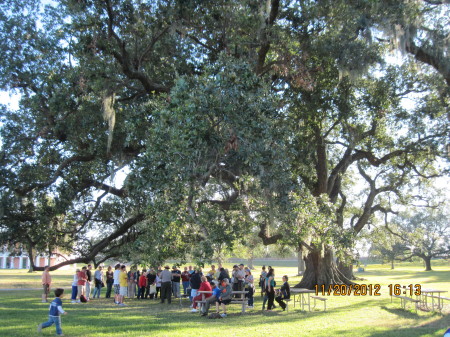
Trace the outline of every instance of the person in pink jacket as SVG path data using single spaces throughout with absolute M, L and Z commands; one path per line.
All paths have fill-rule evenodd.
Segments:
M 50 273 L 50 268 L 49 266 L 45 266 L 44 269 L 44 271 L 42 275 L 42 284 L 43 288 L 42 301 L 43 303 L 47 302 L 47 298 L 50 291 L 50 288 L 52 280 Z

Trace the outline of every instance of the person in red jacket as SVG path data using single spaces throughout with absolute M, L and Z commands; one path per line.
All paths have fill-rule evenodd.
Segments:
M 202 276 L 201 279 L 202 282 L 198 291 L 210 291 L 211 293 L 207 293 L 205 294 L 205 298 L 207 298 L 211 296 L 212 295 L 212 288 L 210 284 L 207 280 L 206 276 Z M 197 312 L 197 301 L 201 301 L 202 299 L 202 294 L 199 294 L 193 298 L 193 308 L 191 312 Z
M 186 296 L 190 294 L 188 294 L 188 290 L 190 283 L 190 278 L 191 274 L 189 272 L 187 267 L 185 267 L 183 272 L 181 274 L 181 278 L 183 287 L 184 295 Z
M 140 290 L 138 293 L 138 299 L 144 299 L 144 296 L 147 285 L 147 274 L 145 270 L 145 268 L 142 272 L 141 276 L 139 277 L 138 286 Z M 139 296 L 140 294 L 140 298 Z
M 85 286 L 87 279 L 87 277 L 86 272 L 87 268 L 85 265 L 77 275 L 78 277 L 77 285 L 78 291 L 78 298 L 77 303 L 80 303 L 81 301 L 81 297 L 82 295 L 85 296 Z

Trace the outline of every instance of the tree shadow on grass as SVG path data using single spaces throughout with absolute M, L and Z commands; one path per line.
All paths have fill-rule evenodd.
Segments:
M 370 337 L 414 337 L 431 336 L 442 337 L 450 325 L 450 315 L 444 315 L 437 320 L 427 323 L 423 324 L 413 327 L 404 327 L 398 328 L 393 331 L 375 332 L 370 335 Z M 414 316 L 409 316 L 406 318 L 414 318 Z M 394 311 L 390 309 L 384 308 L 389 311 Z
M 410 319 L 418 319 L 422 317 L 417 313 L 409 310 L 405 310 L 401 308 L 389 308 L 385 306 L 381 306 L 380 308 L 394 315 L 399 316 L 403 318 Z
M 329 302 L 327 304 L 327 312 L 330 311 L 336 310 L 343 311 L 351 311 L 356 309 L 360 309 L 371 306 L 375 306 L 379 307 L 383 304 L 389 303 L 387 302 L 390 301 L 386 298 L 374 297 L 371 298 L 373 299 L 367 299 L 367 297 L 361 297 L 361 301 L 351 303 L 347 304 L 342 304 L 336 307 L 333 307 L 333 302 Z M 332 301 L 333 297 L 330 297 L 331 301 Z

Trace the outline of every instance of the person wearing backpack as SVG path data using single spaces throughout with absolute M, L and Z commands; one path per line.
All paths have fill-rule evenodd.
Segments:
M 275 279 L 274 281 L 275 276 L 273 268 L 270 268 L 265 280 L 265 286 L 266 292 L 268 299 L 267 311 L 271 311 L 274 307 L 275 289 L 274 290 L 275 283 Z

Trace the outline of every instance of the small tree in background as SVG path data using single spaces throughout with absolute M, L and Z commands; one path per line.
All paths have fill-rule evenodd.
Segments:
M 400 216 L 395 220 L 399 222 L 401 230 L 399 237 L 403 237 L 406 243 L 410 248 L 410 257 L 418 257 L 424 260 L 426 271 L 431 271 L 431 260 L 434 258 L 445 258 L 449 256 L 450 252 L 450 225 L 448 216 L 443 209 L 423 209 L 420 213 L 410 214 L 405 214 Z
M 403 259 L 409 255 L 410 249 L 402 239 L 382 228 L 378 228 L 372 232 L 371 236 L 372 244 L 369 253 L 371 257 L 380 259 L 384 262 L 390 262 L 392 271 L 394 268 L 394 261 Z

